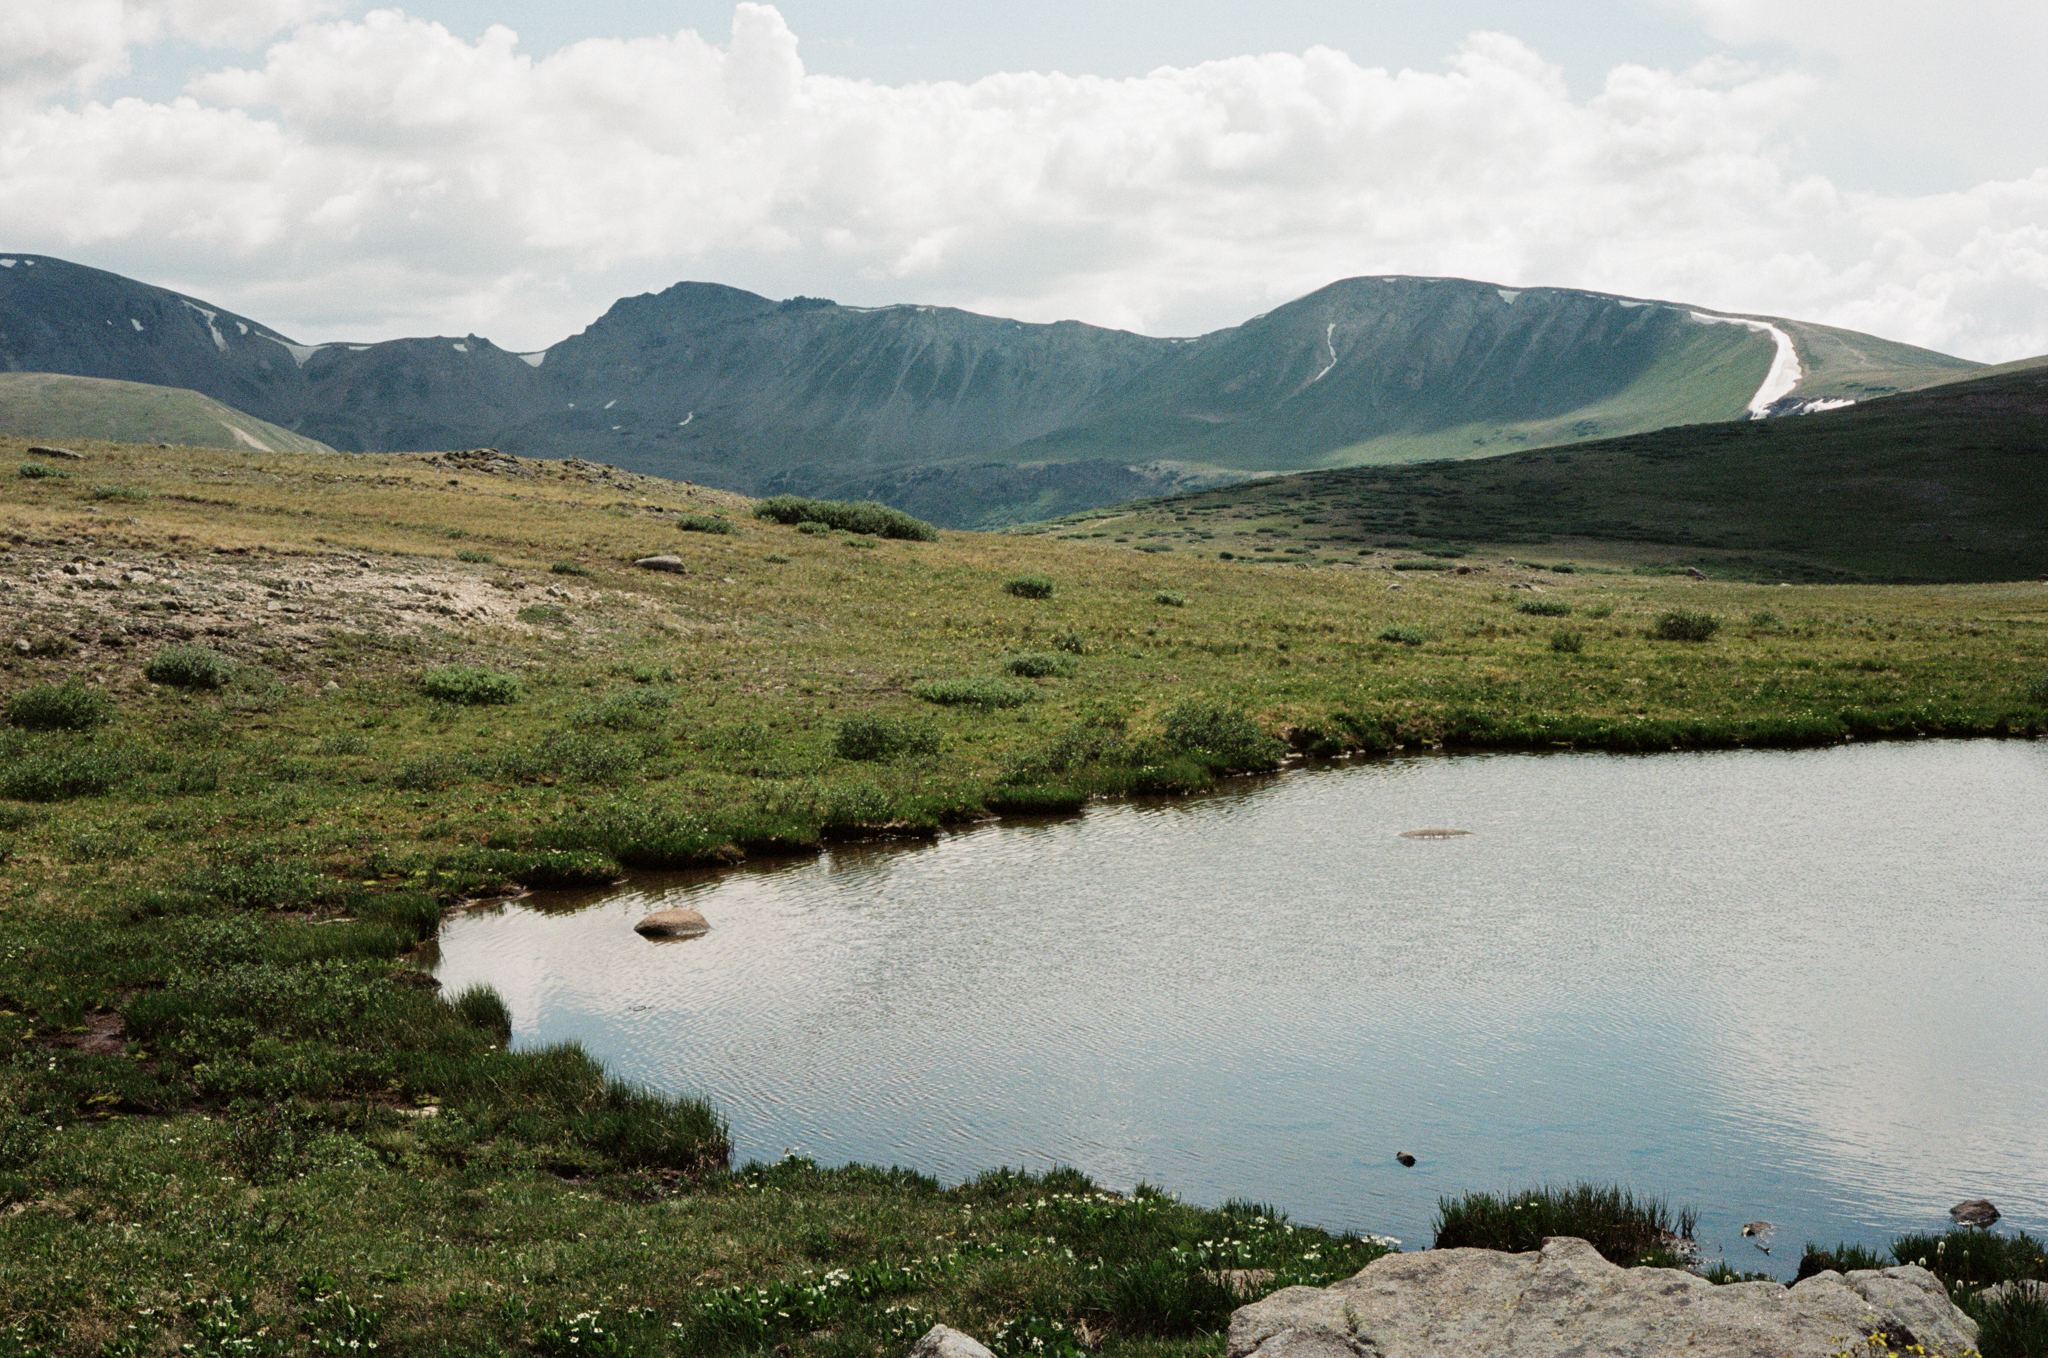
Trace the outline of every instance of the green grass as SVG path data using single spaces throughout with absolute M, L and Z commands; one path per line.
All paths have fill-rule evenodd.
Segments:
M 522 689 L 516 677 L 486 667 L 471 665 L 447 665 L 429 669 L 420 678 L 420 690 L 428 696 L 441 702 L 469 706 L 491 706 L 515 703 L 522 697 Z
M 1656 1198 L 1640 1198 L 1625 1188 L 1581 1183 L 1565 1187 L 1542 1186 L 1513 1194 L 1468 1193 L 1456 1198 L 1441 1198 L 1434 1229 L 1434 1248 L 1485 1248 L 1519 1253 L 1538 1249 L 1547 1236 L 1571 1236 L 1587 1240 L 1609 1261 L 1627 1267 L 1641 1265 L 1676 1266 L 1675 1245 L 1692 1240 L 1697 1214 L 1688 1207 L 1673 1215 L 1668 1205 Z
M 993 679 L 963 678 L 926 681 L 914 686 L 911 692 L 924 701 L 944 706 L 968 706 L 986 711 L 1019 707 L 1036 696 L 1036 690 L 1030 686 L 1015 684 Z
M 88 731 L 110 722 L 115 712 L 115 702 L 102 690 L 74 680 L 60 684 L 36 684 L 18 691 L 6 701 L 6 724 L 20 729 L 39 731 Z

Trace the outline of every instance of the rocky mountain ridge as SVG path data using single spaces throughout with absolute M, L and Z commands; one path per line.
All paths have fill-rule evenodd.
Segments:
M 1482 454 L 1852 401 L 1968 373 L 1976 364 L 1848 331 L 1569 289 L 1514 289 L 1460 279 L 1389 277 L 1345 279 L 1234 327 L 1187 339 L 1156 338 L 1068 321 L 1040 325 L 933 306 L 852 307 L 809 297 L 778 301 L 719 284 L 691 282 L 619 301 L 587 329 L 539 352 L 513 354 L 476 335 L 308 345 L 210 303 L 45 255 L 0 256 L 0 370 L 70 374 L 187 388 L 306 437 L 352 452 L 492 445 L 523 456 L 584 458 L 741 491 L 875 496 L 954 526 L 1010 522 L 1271 472 Z

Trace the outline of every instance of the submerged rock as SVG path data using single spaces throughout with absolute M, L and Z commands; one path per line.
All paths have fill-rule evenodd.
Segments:
M 1958 1226 L 1988 1228 L 2000 1219 L 2001 1213 L 1989 1200 L 1977 1199 L 1958 1204 L 1950 1209 L 1949 1214 Z
M 635 931 L 648 938 L 660 939 L 693 937 L 707 932 L 709 927 L 705 917 L 695 910 L 676 908 L 651 913 L 635 925 Z
M 1769 1355 L 1773 1358 L 1832 1358 L 1845 1352 L 1908 1350 L 1956 1358 L 1976 1348 L 1977 1326 L 1949 1300 L 1938 1279 L 1918 1266 L 1818 1275 L 1788 1289 L 1770 1281 L 1717 1286 L 1687 1271 L 1649 1268 L 1624 1269 L 1605 1260 L 1584 1240 L 1553 1236 L 1536 1252 L 1513 1254 L 1477 1249 L 1449 1249 L 1390 1255 L 1330 1288 L 1290 1287 L 1234 1312 L 1226 1351 L 1230 1358 L 1558 1358 L 1568 1355 Z M 1887 1348 L 1865 1348 L 1873 1335 L 1882 1337 Z

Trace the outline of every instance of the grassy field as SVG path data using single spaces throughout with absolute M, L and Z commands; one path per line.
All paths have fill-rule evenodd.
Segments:
M 9 373 L 0 373 L 0 433 L 53 442 L 83 438 L 299 453 L 332 453 L 328 446 L 267 422 L 194 391 L 143 383 L 45 373 Z
M 1102 1194 L 1075 1175 L 991 1175 L 950 1190 L 908 1173 L 784 1164 L 728 1174 L 717 1088 L 658 1095 L 618 1084 L 576 1049 L 505 1052 L 505 1009 L 492 993 L 437 994 L 419 952 L 454 902 L 528 886 L 609 881 L 624 871 L 804 851 L 832 838 L 920 837 L 1007 810 L 1079 809 L 1091 795 L 1188 790 L 1285 759 L 1413 746 L 1640 749 L 2048 730 L 2048 590 L 2033 582 L 1913 587 L 1763 585 L 1634 573 L 1627 548 L 1580 552 L 1572 570 L 1394 552 L 1380 566 L 1261 567 L 1128 541 L 944 533 L 925 541 L 757 519 L 738 497 L 578 463 L 529 464 L 477 455 L 343 457 L 78 444 L 84 462 L 48 461 L 0 439 L 0 1125 L 0 1353 L 333 1353 L 374 1340 L 388 1352 L 895 1354 L 936 1317 L 1015 1353 L 1208 1354 L 1238 1291 L 1349 1274 L 1383 1246 L 1287 1226 L 1265 1210 Z M 674 556 L 680 572 L 635 568 L 649 554 Z
M 1050 526 L 1056 536 L 1141 537 L 1157 549 L 1252 558 L 1274 552 L 1353 560 L 1426 547 L 1553 558 L 1588 551 L 1643 567 L 1692 565 L 1723 578 L 1820 583 L 1982 581 L 2048 576 L 2048 367 L 2029 363 L 1845 409 L 1798 417 L 1701 425 L 1468 461 L 1313 473 L 1188 494 L 1135 507 L 1069 516 Z

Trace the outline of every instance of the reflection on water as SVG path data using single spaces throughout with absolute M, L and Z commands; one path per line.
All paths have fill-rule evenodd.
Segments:
M 809 862 L 647 883 L 550 911 L 516 907 L 451 920 L 442 937 L 444 983 L 491 982 L 506 996 L 522 1043 L 577 1039 L 624 1075 L 713 1097 L 734 1124 L 738 1157 L 901 1163 L 955 1180 L 994 1165 L 1072 1163 L 1112 1187 L 1145 1179 L 1201 1202 L 1252 1196 L 1314 1223 L 1391 1233 L 1423 1246 L 1439 1194 L 1579 1178 L 1620 1182 L 1702 1208 L 1702 1239 L 1743 1268 L 1789 1266 L 1804 1239 L 1881 1242 L 1894 1230 L 1944 1227 L 1949 1204 L 1988 1195 L 2020 1229 L 2048 1228 L 2048 745 L 1926 742 L 1797 752 L 1412 758 L 1290 776 L 1183 803 L 1108 806 L 1065 821 L 980 827 L 922 848 L 844 848 Z M 712 931 L 688 944 L 652 945 L 631 930 L 644 913 L 678 905 L 702 911 Z M 1758 1216 L 1779 1222 L 1780 1259 L 1764 1259 L 1735 1233 Z M 1471 830 L 1460 837 L 1403 837 L 1425 826 Z

